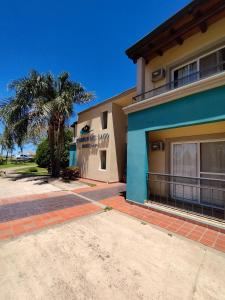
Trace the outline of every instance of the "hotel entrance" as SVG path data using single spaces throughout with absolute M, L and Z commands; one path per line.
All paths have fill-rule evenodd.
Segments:
M 223 132 L 225 123 L 217 123 L 165 130 L 149 133 L 149 143 L 150 147 L 149 160 L 148 186 L 149 192 L 149 201 L 154 201 L 174 206 L 202 214 L 225 219 L 225 140 L 225 136 Z M 206 130 L 208 134 L 199 134 L 205 132 Z M 162 146 L 157 148 L 157 144 Z M 188 135 L 192 132 L 192 136 Z

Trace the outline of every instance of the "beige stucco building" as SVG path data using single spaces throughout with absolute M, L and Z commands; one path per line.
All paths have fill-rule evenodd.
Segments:
M 80 169 L 81 177 L 106 182 L 117 182 L 122 180 L 125 174 L 126 154 L 127 140 L 126 142 L 127 128 L 127 118 L 122 108 L 132 103 L 132 98 L 135 94 L 135 89 L 130 89 L 126 91 L 79 113 L 77 122 L 74 123 L 74 140 L 70 153 L 70 165 L 77 165 Z

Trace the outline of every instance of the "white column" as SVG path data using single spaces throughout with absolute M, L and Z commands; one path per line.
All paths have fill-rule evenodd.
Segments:
M 137 95 L 141 94 L 141 93 L 145 92 L 145 59 L 143 57 L 139 57 L 141 58 L 138 58 L 137 63 Z

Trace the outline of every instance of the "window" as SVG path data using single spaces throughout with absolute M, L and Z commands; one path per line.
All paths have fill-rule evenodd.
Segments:
M 202 189 L 201 193 L 203 202 L 210 205 L 224 206 L 224 189 L 225 185 L 223 181 L 217 181 L 214 179 L 225 180 L 225 141 L 216 141 L 214 142 L 205 142 L 201 143 L 200 148 L 200 166 L 201 170 L 200 175 L 201 177 L 210 178 L 208 180 L 204 180 L 204 184 L 214 188 L 215 189 Z
M 200 74 L 201 78 L 203 78 L 211 75 L 216 73 L 217 69 L 217 53 L 215 52 L 211 54 L 203 57 L 203 58 L 200 59 Z
M 225 48 L 221 48 L 206 55 L 196 58 L 195 60 L 184 65 L 172 70 L 172 77 L 174 82 L 173 87 L 176 88 L 195 81 L 199 79 L 208 77 L 219 72 L 225 71 Z
M 100 169 L 102 170 L 106 170 L 106 150 L 101 150 L 100 153 Z
M 191 201 L 196 201 L 200 203 L 212 206 L 224 207 L 224 192 L 225 182 L 223 181 L 225 178 L 225 141 L 219 141 L 214 140 L 210 141 L 199 141 L 193 142 L 173 143 L 172 148 L 171 163 L 173 175 L 180 176 L 174 179 L 175 184 L 171 184 L 171 192 L 174 198 Z M 195 181 L 196 180 L 189 180 L 184 176 L 199 177 L 203 179 Z
M 108 117 L 108 111 L 104 111 L 102 114 L 102 129 L 107 129 Z
M 209 142 L 201 143 L 201 172 L 208 173 L 210 173 L 225 174 L 225 141 L 218 141 L 214 142 Z
M 195 81 L 197 78 L 197 61 L 195 61 L 180 68 L 175 70 L 174 73 L 174 87 L 178 87 L 191 82 Z

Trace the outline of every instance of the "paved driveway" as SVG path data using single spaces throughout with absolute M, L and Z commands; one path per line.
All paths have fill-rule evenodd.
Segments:
M 160 299 L 164 300 L 171 299 L 216 299 L 220 300 L 225 299 L 225 257 L 223 253 L 212 250 L 194 242 L 163 231 L 150 225 L 145 225 L 137 220 L 113 210 L 86 217 L 10 241 L 0 242 L 0 296 L 2 300 L 14 299 L 18 300 L 31 299 L 126 299 Z

